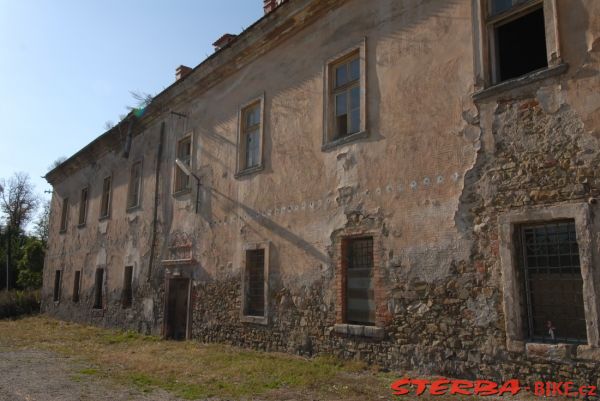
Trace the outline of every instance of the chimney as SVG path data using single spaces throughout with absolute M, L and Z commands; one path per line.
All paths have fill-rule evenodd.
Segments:
M 180 66 L 176 68 L 176 81 L 178 81 L 183 78 L 187 76 L 193 69 L 190 67 L 184 65 L 180 65 Z
M 215 51 L 221 50 L 223 48 L 231 42 L 238 36 L 236 35 L 235 35 L 227 33 L 228 34 L 225 34 L 221 37 L 215 42 L 213 44 L 214 48 L 215 46 Z
M 264 0 L 264 13 L 267 14 L 275 10 L 278 6 L 282 4 L 285 0 Z

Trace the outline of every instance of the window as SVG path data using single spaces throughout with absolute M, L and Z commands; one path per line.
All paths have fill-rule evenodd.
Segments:
M 104 269 L 100 268 L 97 268 L 95 274 L 95 283 L 94 300 L 93 309 L 103 309 L 103 289 Z
M 133 164 L 131 168 L 129 186 L 128 190 L 127 209 L 136 207 L 140 205 L 141 192 L 142 174 L 142 165 L 141 160 Z
M 561 58 L 556 2 L 552 0 L 479 0 L 473 3 L 479 10 L 474 14 L 479 20 L 479 28 L 474 32 L 475 44 L 475 62 L 476 80 L 480 90 L 474 96 L 475 100 L 482 99 L 503 89 L 512 89 L 534 80 L 538 80 L 563 73 L 567 68 Z M 499 86 L 486 91 L 484 87 Z M 517 79 L 526 75 L 527 79 Z
M 249 244 L 244 247 L 243 260 L 244 271 L 242 289 L 242 303 L 241 318 L 242 322 L 261 324 L 268 324 L 268 316 L 269 270 L 269 265 L 270 243 L 264 242 L 256 244 Z
M 192 136 L 190 135 L 180 140 L 177 145 L 177 153 L 176 157 L 185 165 L 191 167 Z M 174 192 L 176 193 L 186 191 L 190 189 L 190 178 L 188 174 L 175 164 L 175 179 Z
M 592 209 L 587 202 L 523 208 L 505 212 L 499 216 L 499 253 L 503 288 L 502 295 L 507 351 L 522 353 L 531 358 L 550 358 L 551 353 L 557 357 L 572 358 L 560 351 L 565 349 L 576 350 L 577 359 L 600 360 L 600 331 L 597 323 L 599 318 L 596 305 L 600 295 L 600 277 L 596 274 L 593 262 L 593 250 L 597 247 Z M 579 344 L 575 347 L 564 347 L 564 343 Z
M 109 217 L 110 212 L 111 196 L 111 176 L 104 178 L 103 183 L 101 202 L 100 218 L 104 218 Z
M 353 238 L 345 240 L 342 248 L 345 270 L 345 323 L 363 325 L 375 325 L 375 310 L 374 287 L 373 272 L 374 274 L 373 261 L 373 237 L 365 237 L 363 238 Z
M 66 232 L 67 228 L 68 220 L 69 200 L 69 198 L 65 198 L 63 201 L 62 208 L 61 217 L 60 228 L 60 232 Z
M 123 287 L 122 300 L 122 307 L 127 308 L 131 307 L 132 303 L 132 290 L 133 270 L 133 266 L 125 266 Z
M 486 23 L 490 34 L 491 63 L 494 82 L 500 82 L 521 76 L 528 73 L 548 66 L 546 43 L 545 24 L 543 5 L 541 1 L 505 0 L 491 0 Z
M 60 295 L 62 272 L 61 270 L 56 270 L 55 273 L 54 282 L 53 297 L 53 301 L 55 302 L 59 302 L 60 300 Z
M 85 225 L 87 217 L 88 201 L 88 188 L 86 187 L 81 190 L 80 198 L 79 211 L 78 225 L 81 226 Z
M 526 305 L 526 323 L 528 338 L 540 342 L 587 343 L 586 324 L 583 300 L 583 281 L 580 266 L 579 253 L 574 220 L 563 221 L 523 225 L 519 227 L 518 233 L 521 250 L 520 267 L 522 271 Z
M 72 301 L 75 303 L 79 302 L 80 284 L 81 275 L 81 271 L 77 270 L 74 274 L 73 291 L 72 297 Z
M 265 258 L 264 249 L 258 249 L 256 250 L 250 250 L 246 251 L 246 262 L 247 280 L 246 299 L 247 297 L 245 314 L 249 316 L 263 316 L 265 307 L 264 284 L 264 264 Z
M 364 41 L 361 45 L 334 58 L 326 63 L 325 85 L 326 91 L 325 113 L 326 119 L 324 127 L 324 148 L 343 143 L 366 136 L 366 61 L 365 45 Z
M 263 97 L 252 101 L 241 108 L 239 134 L 238 159 L 238 173 L 242 173 L 256 170 L 262 168 L 262 148 L 263 126 Z
M 353 133 L 359 132 L 360 128 L 360 67 L 358 54 L 355 54 L 348 60 L 332 66 L 333 85 L 332 92 L 334 103 L 334 132 L 336 138 L 344 137 Z

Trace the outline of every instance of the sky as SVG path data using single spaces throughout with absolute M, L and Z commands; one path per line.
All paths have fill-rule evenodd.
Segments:
M 119 116 L 127 113 L 127 106 L 137 105 L 129 91 L 135 91 L 156 95 L 175 81 L 175 68 L 181 64 L 194 67 L 214 52 L 212 43 L 225 33 L 239 34 L 263 15 L 261 0 L 0 0 L 0 179 L 7 179 L 16 172 L 25 172 L 29 174 L 37 192 L 48 199 L 50 186 L 42 177 L 59 157 L 69 157 L 105 131 L 106 122 L 119 122 Z

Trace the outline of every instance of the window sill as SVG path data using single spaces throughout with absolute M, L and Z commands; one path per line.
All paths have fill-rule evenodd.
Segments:
M 541 70 L 537 70 L 520 77 L 508 80 L 494 85 L 474 93 L 472 97 L 474 101 L 480 101 L 523 86 L 552 77 L 560 75 L 566 72 L 569 64 L 563 63 L 555 66 L 551 66 Z
M 76 226 L 78 227 L 76 228 L 81 229 L 86 227 L 86 223 L 81 223 Z
M 328 151 L 345 144 L 369 137 L 367 131 L 365 130 L 342 137 L 334 139 L 327 143 L 323 144 L 321 150 L 324 151 Z
M 59 229 L 59 234 L 65 234 L 67 231 L 67 229 L 61 229 L 60 231 Z
M 110 218 L 110 214 L 108 215 L 99 217 L 99 221 L 103 221 L 111 219 Z
M 334 332 L 345 335 L 365 337 L 377 339 L 381 340 L 385 337 L 385 332 L 383 328 L 374 326 L 370 326 L 349 324 L 334 324 Z
M 98 308 L 92 308 L 92 309 L 91 313 L 92 317 L 103 317 L 104 315 L 104 309 Z
M 241 318 L 241 322 L 244 323 L 267 325 L 268 323 L 268 318 L 265 316 L 250 316 L 242 315 Z
M 546 361 L 560 361 L 571 360 L 576 354 L 577 345 L 573 344 L 559 343 L 555 344 L 537 343 L 525 343 L 525 349 L 527 358 L 532 359 L 538 359 Z
M 185 188 L 187 189 L 179 190 L 172 193 L 173 197 L 180 197 L 191 193 L 191 188 Z
M 263 170 L 264 166 L 262 164 L 257 166 L 245 169 L 238 172 L 234 175 L 235 178 L 239 178 L 241 177 L 250 175 Z
M 126 208 L 126 213 L 130 213 L 135 212 L 141 210 L 141 205 L 137 204 L 139 205 L 131 206 Z

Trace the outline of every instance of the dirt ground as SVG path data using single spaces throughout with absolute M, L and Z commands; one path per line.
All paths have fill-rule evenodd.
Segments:
M 0 348 L 0 401 L 7 401 L 97 401 L 118 401 L 133 400 L 148 401 L 161 400 L 170 401 L 179 399 L 159 389 L 145 394 L 135 388 L 117 384 L 110 380 L 84 373 L 95 368 L 90 365 L 66 356 L 47 351 L 33 350 L 13 350 L 6 348 Z

